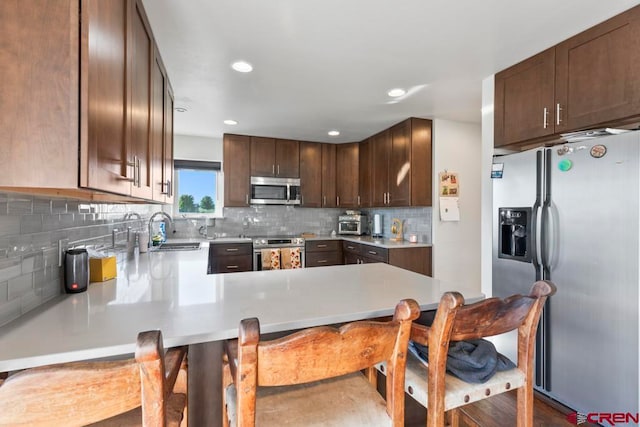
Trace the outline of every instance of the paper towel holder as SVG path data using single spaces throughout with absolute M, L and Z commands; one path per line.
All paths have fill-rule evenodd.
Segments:
M 383 238 L 382 217 L 380 214 L 374 214 L 373 219 L 373 223 L 372 232 L 371 236 L 375 238 Z

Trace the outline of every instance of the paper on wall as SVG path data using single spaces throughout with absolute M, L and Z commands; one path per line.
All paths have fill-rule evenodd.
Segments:
M 459 202 L 459 197 L 440 197 L 439 200 L 440 213 L 440 217 L 441 221 L 460 221 Z

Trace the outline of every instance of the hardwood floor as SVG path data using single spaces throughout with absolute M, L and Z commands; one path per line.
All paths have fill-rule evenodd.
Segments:
M 516 390 L 502 394 L 462 407 L 460 412 L 460 427 L 510 427 L 516 425 Z M 551 406 L 540 399 L 536 398 L 534 413 L 534 427 L 570 427 L 576 425 L 567 421 L 565 413 L 556 408 Z M 424 427 L 426 422 L 426 410 L 411 398 L 406 395 L 406 427 Z M 596 425 L 585 423 L 580 426 L 594 426 Z

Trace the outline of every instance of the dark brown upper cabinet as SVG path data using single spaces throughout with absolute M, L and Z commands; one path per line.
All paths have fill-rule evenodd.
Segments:
M 554 133 L 553 121 L 555 60 L 555 49 L 552 48 L 495 75 L 495 93 L 494 138 L 496 147 L 512 144 L 529 139 L 547 136 Z
M 251 176 L 269 177 L 300 178 L 299 167 L 299 142 L 293 140 L 258 137 L 251 137 Z
M 159 78 L 155 62 L 156 46 L 141 0 L 74 0 L 49 2 L 45 8 L 36 0 L 25 0 L 18 2 L 1 2 L 0 13 L 4 18 L 0 32 L 6 59 L 21 66 L 16 67 L 5 64 L 0 88 L 5 102 L 0 105 L 4 125 L 0 145 L 13 148 L 0 158 L 0 165 L 5 173 L 0 179 L 0 187 L 38 194 L 75 197 L 79 199 L 113 201 L 154 201 L 154 186 L 157 161 L 154 157 L 157 141 L 152 133 L 169 129 L 163 124 L 168 119 L 157 120 L 153 118 L 161 102 L 154 98 L 157 89 L 166 84 L 168 78 L 162 69 Z M 33 164 L 44 165 L 34 169 Z
M 351 208 L 355 208 L 359 206 L 359 143 L 347 143 L 345 144 L 338 144 L 336 147 L 336 187 L 337 199 L 336 203 L 338 207 Z
M 301 195 L 301 206 L 306 207 L 322 207 L 322 148 L 320 143 L 314 142 L 300 142 L 300 173 Z
M 322 207 L 337 207 L 336 179 L 336 145 L 323 143 L 321 145 L 322 185 Z
M 637 6 L 495 75 L 494 147 L 529 145 L 560 138 L 558 134 L 594 128 L 620 126 L 640 121 L 640 27 L 640 6 Z
M 247 136 L 237 135 L 225 134 L 223 138 L 223 158 L 224 180 L 224 205 L 227 207 L 244 207 L 249 206 L 250 192 L 250 181 L 251 137 Z
M 372 207 L 372 165 L 371 144 L 370 139 L 366 139 L 359 144 L 359 199 L 358 199 L 360 207 Z
M 370 138 L 373 169 L 371 173 L 372 179 L 372 205 L 377 207 L 392 206 L 430 206 L 432 202 L 431 198 L 432 168 L 432 131 L 431 121 L 426 119 L 410 118 Z

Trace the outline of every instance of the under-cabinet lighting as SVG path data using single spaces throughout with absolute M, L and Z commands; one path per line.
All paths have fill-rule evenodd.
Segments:
M 235 120 L 229 119 L 226 120 L 225 119 L 223 123 L 227 125 L 236 125 L 239 123 Z

